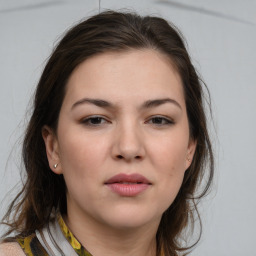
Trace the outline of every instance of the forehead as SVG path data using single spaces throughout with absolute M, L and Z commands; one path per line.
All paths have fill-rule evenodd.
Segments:
M 183 89 L 180 77 L 176 69 L 168 57 L 154 50 L 145 49 L 141 50 L 131 50 L 124 52 L 108 52 L 91 57 L 80 64 L 72 73 L 67 84 L 66 95 L 64 101 L 77 100 L 83 97 L 94 97 L 103 98 L 114 101 L 126 101 L 133 99 L 140 100 L 146 100 L 153 97 L 174 97 L 178 100 L 184 102 Z

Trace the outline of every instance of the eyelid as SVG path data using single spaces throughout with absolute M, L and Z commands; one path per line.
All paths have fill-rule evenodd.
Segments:
M 100 126 L 107 123 L 111 123 L 110 122 L 105 116 L 99 115 L 90 115 L 92 116 L 88 116 L 84 118 L 82 118 L 80 122 L 85 125 L 90 126 Z M 94 118 L 99 118 L 105 121 L 103 122 L 105 123 L 95 124 L 90 124 L 89 121 L 93 119 L 96 119 Z
M 157 126 L 171 125 L 175 124 L 174 120 L 172 118 L 162 115 L 152 115 L 154 116 L 150 116 L 147 120 L 146 123 L 149 123 L 147 122 L 152 121 L 152 119 L 156 118 L 160 118 L 164 120 L 165 121 L 167 122 L 164 124 L 153 124 Z
M 111 123 L 108 118 L 102 115 L 92 115 L 85 117 L 80 120 L 80 124 L 81 122 L 83 125 L 95 127 L 105 125 L 103 124 Z M 164 126 L 171 125 L 175 124 L 174 120 L 168 116 L 168 117 L 164 115 L 153 115 L 149 117 L 148 117 L 145 123 L 151 123 L 152 125 L 159 126 Z M 102 120 L 100 121 L 103 121 L 103 123 L 101 122 L 97 124 L 90 123 L 91 119 L 92 120 L 97 118 Z M 163 119 L 161 120 L 165 122 L 163 123 L 154 123 L 151 121 L 155 118 Z

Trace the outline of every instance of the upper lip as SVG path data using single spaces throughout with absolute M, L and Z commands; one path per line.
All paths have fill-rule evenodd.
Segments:
M 133 183 L 151 184 L 148 179 L 143 176 L 144 175 L 136 174 L 127 174 L 121 173 L 112 177 L 105 182 L 105 184 L 122 183 L 122 182 Z

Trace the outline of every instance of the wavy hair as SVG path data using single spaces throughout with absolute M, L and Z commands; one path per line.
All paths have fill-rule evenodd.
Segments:
M 43 71 L 35 92 L 32 114 L 24 137 L 22 153 L 26 177 L 24 185 L 19 193 L 11 203 L 1 223 L 7 224 L 9 228 L 5 236 L 15 232 L 19 235 L 27 235 L 42 227 L 51 220 L 51 213 L 58 208 L 62 213 L 66 213 L 66 186 L 62 175 L 57 175 L 49 168 L 44 141 L 41 134 L 43 125 L 47 125 L 56 131 L 60 111 L 65 93 L 67 81 L 75 68 L 84 61 L 94 55 L 112 51 L 126 51 L 132 49 L 152 49 L 160 52 L 169 58 L 178 71 L 182 81 L 190 131 L 190 138 L 197 141 L 197 145 L 193 160 L 189 168 L 185 173 L 184 179 L 177 197 L 168 209 L 164 212 L 156 236 L 158 256 L 162 250 L 165 256 L 176 256 L 180 252 L 187 253 L 200 239 L 202 227 L 197 207 L 197 201 L 206 194 L 212 182 L 214 169 L 214 161 L 211 143 L 208 133 L 204 102 L 203 84 L 190 60 L 182 35 L 174 25 L 159 17 L 149 16 L 142 17 L 135 13 L 125 12 L 105 11 L 81 22 L 69 30 L 53 51 Z M 199 217 L 200 233 L 196 242 L 190 246 L 182 244 L 182 238 L 185 230 L 193 225 Z M 205 181 L 203 189 L 198 194 L 198 189 L 202 182 L 202 176 Z

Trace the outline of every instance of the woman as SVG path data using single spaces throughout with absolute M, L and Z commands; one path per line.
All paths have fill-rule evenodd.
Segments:
M 3 255 L 22 255 L 155 255 L 179 255 L 192 248 L 184 243 L 184 231 L 194 223 L 194 218 L 197 213 L 196 200 L 205 195 L 211 183 L 213 174 L 213 155 L 207 129 L 202 99 L 202 90 L 200 82 L 179 33 L 163 19 L 155 17 L 141 17 L 136 14 L 108 11 L 94 16 L 72 28 L 64 37 L 53 52 L 43 72 L 37 87 L 34 102 L 34 110 L 27 128 L 23 146 L 23 156 L 27 177 L 24 187 L 11 204 L 3 220 L 9 227 L 8 235 L 15 231 L 15 238 L 9 238 L 0 246 Z M 207 161 L 210 166 L 204 190 L 198 195 L 197 189 L 205 171 Z

